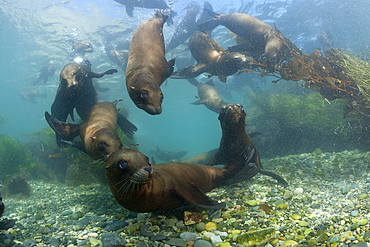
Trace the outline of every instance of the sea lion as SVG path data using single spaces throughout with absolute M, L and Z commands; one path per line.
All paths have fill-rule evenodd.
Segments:
M 45 112 L 45 118 L 52 129 L 57 133 L 68 140 L 70 140 L 79 135 L 82 142 L 64 141 L 64 142 L 73 146 L 88 154 L 92 159 L 97 160 L 104 159 L 117 150 L 123 148 L 121 141 L 117 134 L 118 111 L 116 107 L 117 101 L 113 102 L 115 103 L 105 102 L 97 103 L 92 109 L 87 119 L 83 123 L 78 125 L 62 122 L 53 117 L 47 112 Z
M 248 65 L 249 63 L 245 56 L 239 53 L 233 53 L 229 52 L 222 48 L 213 40 L 211 38 L 207 32 L 196 30 L 190 38 L 189 41 L 189 47 L 192 55 L 197 62 L 196 65 L 186 67 L 179 70 L 173 73 L 170 77 L 174 79 L 182 79 L 193 78 L 205 72 L 206 72 L 212 75 L 221 76 L 226 76 L 233 75 L 241 69 Z
M 152 212 L 163 211 L 172 209 L 191 204 L 202 208 L 213 209 L 225 208 L 225 203 L 220 203 L 210 198 L 204 194 L 213 189 L 227 184 L 232 182 L 232 177 L 243 167 L 248 167 L 250 174 L 254 176 L 256 172 L 256 166 L 253 164 L 248 164 L 253 153 L 253 149 L 247 148 L 240 157 L 238 162 L 233 166 L 226 168 L 221 168 L 199 165 L 180 163 L 166 163 L 151 166 L 149 158 L 137 150 L 131 149 L 121 149 L 110 155 L 106 162 L 106 173 L 108 184 L 113 195 L 120 205 L 132 211 L 139 212 Z
M 175 60 L 174 58 L 167 62 L 165 55 L 164 38 L 162 30 L 168 15 L 162 12 L 156 11 L 155 17 L 151 18 L 140 25 L 135 31 L 130 43 L 129 54 L 126 71 L 126 86 L 130 97 L 137 107 L 144 110 L 151 115 L 160 114 L 162 110 L 161 106 L 163 99 L 163 94 L 160 88 L 161 84 L 172 74 L 174 66 Z
M 183 163 L 196 164 L 205 165 L 211 160 L 214 155 L 218 150 L 218 148 L 217 148 L 209 151 L 192 157 L 185 159 L 171 159 L 170 162 L 179 162 Z
M 228 14 L 218 14 L 208 9 L 204 10 L 216 18 L 197 26 L 203 30 L 212 30 L 219 25 L 223 25 L 231 31 L 246 41 L 246 43 L 241 45 L 239 50 L 234 49 L 231 51 L 248 52 L 254 54 L 258 51 L 261 55 L 264 53 L 270 70 L 274 71 L 276 69 L 280 66 L 284 59 L 284 43 L 285 37 L 274 27 L 250 15 L 242 13 Z
M 184 16 L 175 30 L 172 37 L 170 41 L 166 47 L 166 52 L 170 51 L 180 45 L 184 43 L 193 33 L 197 28 L 196 22 L 196 18 L 199 13 L 201 9 L 201 7 L 195 3 L 189 3 L 187 7 L 186 8 L 187 10 Z
M 78 57 L 83 58 L 85 55 L 85 53 L 91 53 L 93 52 L 93 48 L 92 44 L 88 42 L 80 43 L 73 40 L 72 41 L 72 51 L 70 55 L 70 59 L 73 60 Z
M 0 217 L 1 217 L 4 211 L 5 207 L 2 201 L 2 197 L 0 193 Z
M 181 151 L 177 152 L 167 151 L 161 150 L 157 145 L 156 147 L 156 151 L 152 150 L 150 152 L 154 154 L 157 158 L 163 161 L 167 161 L 166 162 L 172 159 L 179 159 L 183 157 L 183 156 L 187 154 L 187 151 Z
M 133 17 L 133 13 L 134 7 L 146 8 L 151 9 L 170 9 L 170 7 L 166 4 L 165 0 L 113 0 L 118 3 L 126 6 L 126 13 L 131 17 Z M 176 16 L 176 12 L 175 12 L 171 10 L 171 16 Z
M 198 90 L 198 94 L 200 99 L 198 101 L 191 103 L 195 105 L 203 104 L 210 110 L 219 114 L 222 107 L 223 107 L 227 104 L 222 98 L 217 91 L 213 86 L 214 85 L 212 81 L 213 80 L 211 80 L 206 83 L 199 83 L 196 79 L 192 78 L 191 79 L 187 79 L 192 85 L 196 86 Z
M 220 120 L 222 131 L 222 136 L 219 148 L 213 157 L 207 165 L 211 166 L 219 164 L 227 165 L 235 163 L 235 159 L 247 146 L 255 150 L 251 162 L 256 164 L 258 169 L 259 173 L 270 176 L 276 179 L 281 183 L 285 185 L 289 184 L 285 180 L 285 179 L 278 175 L 270 171 L 265 170 L 262 165 L 258 151 L 255 145 L 250 137 L 247 133 L 245 129 L 245 120 L 246 114 L 242 105 L 241 104 L 229 103 L 221 109 L 218 119 Z M 244 180 L 243 178 L 244 174 L 239 173 L 240 179 Z
M 120 52 L 116 50 L 111 46 L 110 45 L 110 49 L 106 49 L 108 58 L 119 66 L 123 71 L 125 74 L 127 64 L 128 56 L 128 52 Z
M 40 69 L 38 78 L 31 84 L 36 85 L 42 80 L 45 85 L 47 82 L 49 77 L 53 76 L 55 73 L 55 67 L 53 62 L 51 61 Z
M 66 121 L 68 116 L 73 110 L 75 107 L 78 114 L 82 120 L 86 119 L 92 108 L 99 100 L 98 95 L 93 85 L 92 78 L 100 78 L 107 74 L 111 74 L 119 72 L 115 69 L 111 69 L 99 74 L 93 72 L 85 67 L 85 66 L 78 63 L 68 63 L 63 69 L 60 74 L 60 83 L 53 103 L 51 107 L 51 115 L 61 121 Z

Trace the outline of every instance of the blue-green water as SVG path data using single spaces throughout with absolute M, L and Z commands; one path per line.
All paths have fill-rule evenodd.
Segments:
M 71 38 L 80 42 L 89 42 L 93 44 L 94 52 L 85 56 L 93 63 L 93 71 L 100 72 L 110 68 L 117 68 L 120 72 L 112 76 L 106 76 L 99 80 L 100 85 L 112 89 L 104 93 L 99 93 L 102 100 L 107 101 L 122 99 L 121 105 L 128 106 L 130 113 L 129 118 L 139 129 L 136 135 L 136 140 L 142 152 L 149 154 L 157 145 L 165 150 L 176 151 L 186 150 L 187 158 L 218 147 L 221 136 L 221 130 L 216 113 L 210 111 L 202 105 L 196 106 L 189 103 L 196 101 L 197 89 L 184 80 L 168 80 L 162 86 L 164 98 L 162 115 L 152 116 L 136 108 L 129 98 L 124 83 L 124 74 L 117 65 L 110 61 L 104 52 L 103 41 L 111 34 L 128 41 L 136 27 L 151 16 L 153 10 L 135 9 L 133 18 L 128 17 L 124 7 L 111 0 L 79 1 L 75 0 L 69 1 L 11 1 L 1 0 L 0 7 L 1 34 L 0 39 L 0 81 L 1 85 L 0 98 L 1 106 L 0 115 L 6 117 L 6 122 L 0 126 L 1 133 L 10 135 L 23 141 L 28 141 L 26 134 L 45 128 L 47 124 L 43 117 L 45 111 L 50 111 L 50 107 L 54 99 L 59 81 L 59 73 L 68 60 L 70 46 L 67 42 L 73 33 L 78 35 Z M 275 24 L 289 39 L 305 52 L 309 53 L 320 46 L 316 35 L 325 29 L 333 35 L 334 47 L 359 51 L 369 45 L 370 21 L 368 16 L 370 3 L 366 1 L 346 1 L 342 0 L 320 1 L 287 0 L 283 1 L 209 1 L 217 13 L 234 13 L 241 10 L 271 24 Z M 255 92 L 270 89 L 269 93 L 279 86 L 271 83 L 271 78 L 261 78 L 256 75 L 234 75 L 228 79 L 228 83 L 224 85 L 214 78 L 219 87 L 231 91 L 232 99 L 221 94 L 227 102 L 243 103 L 248 112 L 249 100 L 245 93 L 247 84 Z M 39 69 L 50 59 L 55 63 L 56 72 L 48 81 L 46 85 L 39 84 L 36 89 L 47 94 L 47 98 L 36 98 L 37 104 L 22 100 L 17 94 L 37 78 Z M 184 14 L 188 1 L 179 0 L 173 2 L 173 7 L 178 13 L 173 25 L 163 27 L 166 43 L 171 39 L 174 30 Z M 214 38 L 222 46 L 226 47 L 234 42 L 224 29 L 220 27 L 216 30 Z M 168 58 L 181 54 L 181 48 L 171 54 L 167 54 Z M 207 81 L 206 75 L 199 78 L 202 82 Z M 252 123 L 257 126 L 265 123 Z M 201 0 L 198 5 L 204 5 Z

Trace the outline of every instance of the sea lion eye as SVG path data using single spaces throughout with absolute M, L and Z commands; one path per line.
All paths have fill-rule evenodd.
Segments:
M 140 96 L 142 99 L 146 99 L 148 97 L 148 93 L 144 92 L 145 93 L 141 93 Z
M 99 143 L 99 148 L 102 152 L 104 150 L 107 145 L 106 142 L 103 141 Z
M 123 149 L 123 144 L 120 144 L 119 149 Z
M 147 157 L 146 156 L 147 162 L 151 167 L 151 162 L 149 158 Z
M 242 105 L 238 105 L 239 108 L 243 111 L 244 111 L 244 107 Z
M 220 114 L 224 114 L 225 112 L 225 108 L 223 108 L 220 110 Z
M 160 102 L 163 103 L 164 96 L 162 95 L 161 94 Z
M 119 161 L 118 165 L 121 170 L 123 170 L 128 166 L 128 162 L 126 160 L 123 160 Z

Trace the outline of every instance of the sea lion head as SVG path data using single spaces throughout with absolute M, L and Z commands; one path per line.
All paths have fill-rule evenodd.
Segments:
M 92 53 L 93 52 L 93 48 L 92 44 L 88 42 L 83 42 L 85 43 L 74 43 L 73 45 L 73 49 L 78 52 Z
M 152 178 L 154 174 L 149 158 L 140 152 L 136 150 L 132 149 L 120 149 L 111 154 L 109 158 L 107 159 L 105 168 L 107 177 L 108 183 L 113 194 L 117 198 L 121 198 L 130 196 L 130 191 L 134 192 L 137 187 L 144 184 L 148 183 Z
M 92 158 L 95 159 L 105 159 L 111 155 L 114 152 L 118 150 L 123 148 L 122 142 L 121 141 L 117 134 L 110 130 L 106 129 L 99 129 L 95 134 L 95 135 L 90 138 L 90 145 L 86 145 L 90 147 L 87 151 Z
M 229 103 L 222 107 L 218 118 L 220 120 L 222 129 L 229 127 L 233 127 L 236 125 L 242 125 L 244 129 L 245 124 L 245 120 L 246 114 L 244 110 L 244 108 L 241 104 Z
M 273 72 L 277 69 L 279 69 L 284 61 L 284 46 L 285 48 L 284 42 L 285 38 L 284 37 L 277 29 L 273 28 L 266 43 L 265 50 L 265 55 L 267 63 L 269 70 Z
M 76 63 L 68 63 L 63 69 L 60 74 L 60 82 L 65 81 L 68 87 L 74 88 L 78 87 L 79 82 L 84 81 L 88 74 L 87 71 L 88 71 L 83 65 Z
M 161 113 L 162 111 L 161 105 L 163 101 L 163 94 L 158 84 L 154 82 L 149 78 L 142 77 L 134 83 L 128 87 L 128 92 L 130 97 L 138 108 L 142 109 L 148 113 L 152 115 L 156 115 Z

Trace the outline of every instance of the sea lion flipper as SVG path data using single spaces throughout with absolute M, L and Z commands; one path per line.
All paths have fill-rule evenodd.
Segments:
M 190 104 L 197 105 L 204 104 L 205 101 L 203 100 L 200 100 L 196 101 Z
M 80 125 L 72 124 L 60 121 L 54 117 L 52 116 L 47 112 L 45 112 L 45 118 L 51 128 L 59 135 L 69 140 L 71 140 L 75 137 L 79 135 Z
M 184 79 L 193 78 L 205 72 L 206 72 L 206 64 L 199 64 L 198 62 L 198 64 L 191 66 L 186 67 L 178 70 L 171 75 L 170 78 L 175 79 Z
M 262 169 L 260 169 L 259 172 L 260 173 L 264 175 L 266 175 L 276 179 L 279 183 L 286 185 L 288 185 L 288 183 L 284 178 L 277 174 L 271 171 L 266 170 Z
M 91 78 L 100 78 L 107 74 L 113 74 L 118 72 L 119 71 L 115 69 L 111 69 L 109 70 L 108 70 L 102 73 L 98 74 L 94 72 L 90 71 L 89 70 L 88 77 Z
M 125 117 L 122 114 L 118 113 L 118 125 L 128 138 L 133 139 L 134 137 L 134 132 L 136 132 L 138 130 L 136 126 L 132 123 Z
M 61 141 L 64 143 L 65 143 L 76 148 L 85 153 L 87 153 L 86 149 L 85 148 L 83 143 L 81 142 L 75 141 L 71 141 L 62 139 Z
M 133 14 L 134 8 L 135 7 L 126 5 L 126 12 L 128 16 L 133 17 Z
M 210 209 L 215 209 L 213 210 L 225 208 L 226 204 L 224 203 L 219 203 L 218 201 L 214 200 L 209 197 L 198 187 L 194 185 L 189 184 L 189 188 L 186 189 L 182 188 L 180 192 L 179 190 L 178 193 L 187 203 L 192 204 L 201 208 Z
M 173 73 L 174 68 L 175 64 L 175 58 L 173 58 L 167 62 L 167 66 L 168 66 L 167 71 L 166 75 L 165 73 L 166 78 L 170 77 Z

